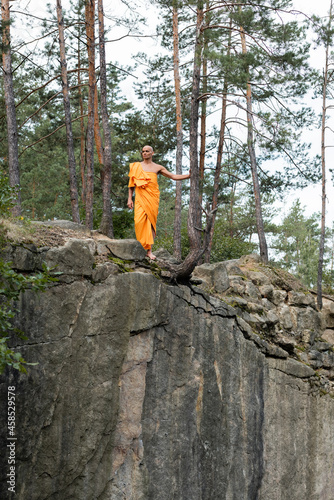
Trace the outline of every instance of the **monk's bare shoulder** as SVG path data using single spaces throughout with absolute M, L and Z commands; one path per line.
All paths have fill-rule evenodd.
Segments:
M 143 168 L 145 171 L 149 171 L 157 174 L 162 170 L 165 168 L 161 165 L 157 164 L 153 162 L 146 164 L 145 162 L 141 162 L 141 164 Z
M 162 167 L 164 166 L 158 164 L 154 164 L 155 169 L 156 168 L 158 174 L 161 170 L 165 169 L 165 167 Z

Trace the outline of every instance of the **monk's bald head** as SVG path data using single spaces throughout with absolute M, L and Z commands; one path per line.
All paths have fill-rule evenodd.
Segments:
M 142 152 L 146 152 L 147 151 L 151 153 L 153 153 L 154 152 L 152 147 L 148 145 L 147 145 L 142 148 Z

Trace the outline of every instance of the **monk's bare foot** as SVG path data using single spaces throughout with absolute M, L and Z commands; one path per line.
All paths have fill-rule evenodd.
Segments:
M 156 256 L 153 254 L 151 250 L 150 249 L 147 253 L 147 257 L 151 260 L 156 260 Z

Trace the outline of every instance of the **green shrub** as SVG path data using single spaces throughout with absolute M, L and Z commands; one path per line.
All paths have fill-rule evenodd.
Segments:
M 58 281 L 56 277 L 50 275 L 50 271 L 46 268 L 42 272 L 32 276 L 26 276 L 21 273 L 18 273 L 12 269 L 10 263 L 4 262 L 1 258 L 0 263 L 0 373 L 2 373 L 7 365 L 17 369 L 22 372 L 26 372 L 25 364 L 32 364 L 25 361 L 19 352 L 15 352 L 7 346 L 7 342 L 13 334 L 24 340 L 27 338 L 24 333 L 15 327 L 13 323 L 15 305 L 21 293 L 28 289 L 36 291 L 45 290 L 50 282 Z
M 211 262 L 219 262 L 227 260 L 236 259 L 240 258 L 242 255 L 246 255 L 254 252 L 258 247 L 258 245 L 233 237 L 219 234 L 214 234 L 211 255 Z
M 23 332 L 14 326 L 13 321 L 15 315 L 15 311 L 17 312 L 16 304 L 21 293 L 28 289 L 35 291 L 42 291 L 46 289 L 51 282 L 58 281 L 55 275 L 60 273 L 50 274 L 50 270 L 45 266 L 44 271 L 36 274 L 26 276 L 12 269 L 11 264 L 0 259 L 0 374 L 4 371 L 6 366 L 10 366 L 22 372 L 26 373 L 25 365 L 32 364 L 25 361 L 20 353 L 16 352 L 8 346 L 8 341 L 15 335 L 24 340 L 28 339 Z
M 227 260 L 236 259 L 240 258 L 242 255 L 246 255 L 254 252 L 259 247 L 254 243 L 250 243 L 234 237 L 218 235 L 214 234 L 213 242 L 210 262 L 219 262 Z M 173 254 L 173 234 L 161 234 L 156 237 L 154 245 L 154 249 L 161 247 L 165 248 L 169 253 Z M 185 258 L 189 251 L 189 240 L 186 229 L 182 229 L 181 234 L 182 260 Z

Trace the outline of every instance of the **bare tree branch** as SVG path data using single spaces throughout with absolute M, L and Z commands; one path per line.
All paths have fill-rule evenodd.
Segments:
M 52 96 L 39 108 L 22 123 L 19 127 L 20 130 L 27 122 L 28 121 L 37 114 L 52 100 L 61 94 L 62 94 L 62 91 L 59 91 Z M 88 84 L 79 84 L 81 85 L 76 85 L 69 88 L 69 90 L 72 90 L 77 88 L 82 87 L 88 86 Z
M 25 147 L 20 154 L 19 157 L 21 157 L 26 150 L 34 146 L 42 141 L 47 138 L 51 136 L 62 128 L 65 127 L 65 123 L 64 123 L 52 132 L 49 134 L 43 137 L 31 144 Z M 71 122 L 74 122 L 82 118 L 83 117 L 87 117 L 88 115 L 89 114 L 84 114 L 84 115 L 77 117 L 71 120 Z

